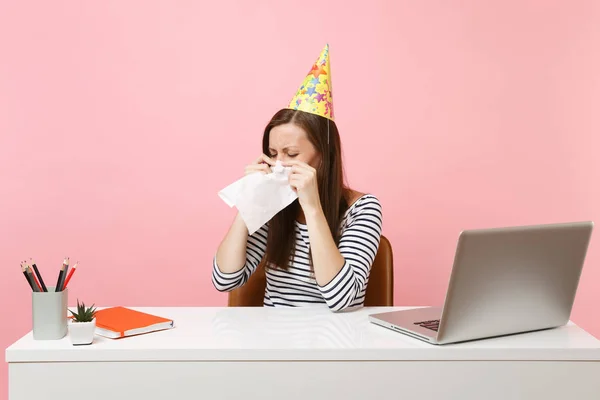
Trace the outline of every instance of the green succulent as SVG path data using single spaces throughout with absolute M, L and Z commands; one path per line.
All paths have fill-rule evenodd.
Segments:
M 77 313 L 71 310 L 69 310 L 73 315 L 73 320 L 76 322 L 90 322 L 94 319 L 96 311 L 94 304 L 90 307 L 86 307 L 82 301 L 81 305 L 77 299 Z

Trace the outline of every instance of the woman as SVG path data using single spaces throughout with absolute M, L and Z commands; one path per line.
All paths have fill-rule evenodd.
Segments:
M 254 234 L 249 235 L 244 222 L 238 214 L 218 249 L 213 262 L 212 281 L 218 291 L 230 291 L 244 284 L 264 258 L 267 282 L 264 300 L 264 306 L 301 306 L 325 304 L 334 312 L 363 306 L 370 270 L 379 246 L 382 229 L 382 209 L 377 197 L 348 189 L 343 180 L 340 137 L 334 121 L 330 90 L 328 51 L 326 46 L 288 108 L 278 111 L 265 128 L 263 139 L 263 154 L 246 168 L 246 173 L 268 173 L 277 160 L 292 169 L 288 181 L 299 198 L 280 212 Z M 321 104 L 320 99 L 324 99 L 328 104 Z

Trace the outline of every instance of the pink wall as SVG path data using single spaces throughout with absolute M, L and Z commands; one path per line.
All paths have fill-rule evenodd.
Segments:
M 600 222 L 600 170 L 598 134 L 600 127 L 600 56 L 599 3 L 595 1 L 562 2 L 534 1 L 458 2 L 374 1 L 370 3 L 331 1 L 312 4 L 238 1 L 189 2 L 107 1 L 99 3 L 6 1 L 0 3 L 0 295 L 0 348 L 5 348 L 30 329 L 30 293 L 18 268 L 21 258 L 36 257 L 48 281 L 54 281 L 63 255 L 82 263 L 71 285 L 70 304 L 79 299 L 101 305 L 162 306 L 224 306 L 227 297 L 214 291 L 210 281 L 211 257 L 234 215 L 215 193 L 241 175 L 244 165 L 259 154 L 261 131 L 271 114 L 287 103 L 327 40 L 331 49 L 336 115 L 343 139 L 348 177 L 353 187 L 376 194 L 384 204 L 384 232 L 395 248 L 396 303 L 401 305 L 432 304 L 442 302 L 459 230 L 467 228 L 591 219 Z M 573 315 L 573 320 L 595 335 L 600 335 L 599 239 L 595 236 L 588 255 Z M 6 386 L 6 364 L 0 366 L 0 387 Z

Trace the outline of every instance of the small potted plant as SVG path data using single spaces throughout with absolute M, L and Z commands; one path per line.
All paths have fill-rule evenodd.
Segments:
M 82 301 L 81 305 L 77 299 L 77 312 L 70 310 L 72 317 L 69 323 L 69 336 L 73 345 L 88 345 L 92 343 L 94 337 L 96 325 L 96 321 L 95 317 L 96 311 L 93 304 L 91 307 L 86 307 Z

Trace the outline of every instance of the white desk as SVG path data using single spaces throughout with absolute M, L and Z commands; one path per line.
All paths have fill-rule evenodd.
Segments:
M 253 308 L 135 308 L 174 319 L 176 329 L 116 340 L 96 336 L 94 343 L 88 346 L 71 346 L 68 337 L 58 341 L 34 341 L 30 332 L 6 349 L 6 360 L 9 364 L 9 399 L 111 400 L 122 399 L 261 399 L 366 399 L 370 398 L 417 399 L 600 399 L 600 342 L 572 323 L 557 329 L 446 346 L 431 345 L 372 324 L 366 319 L 369 313 L 387 311 L 391 308 L 366 308 L 358 311 L 336 314 L 322 307 L 290 309 Z

